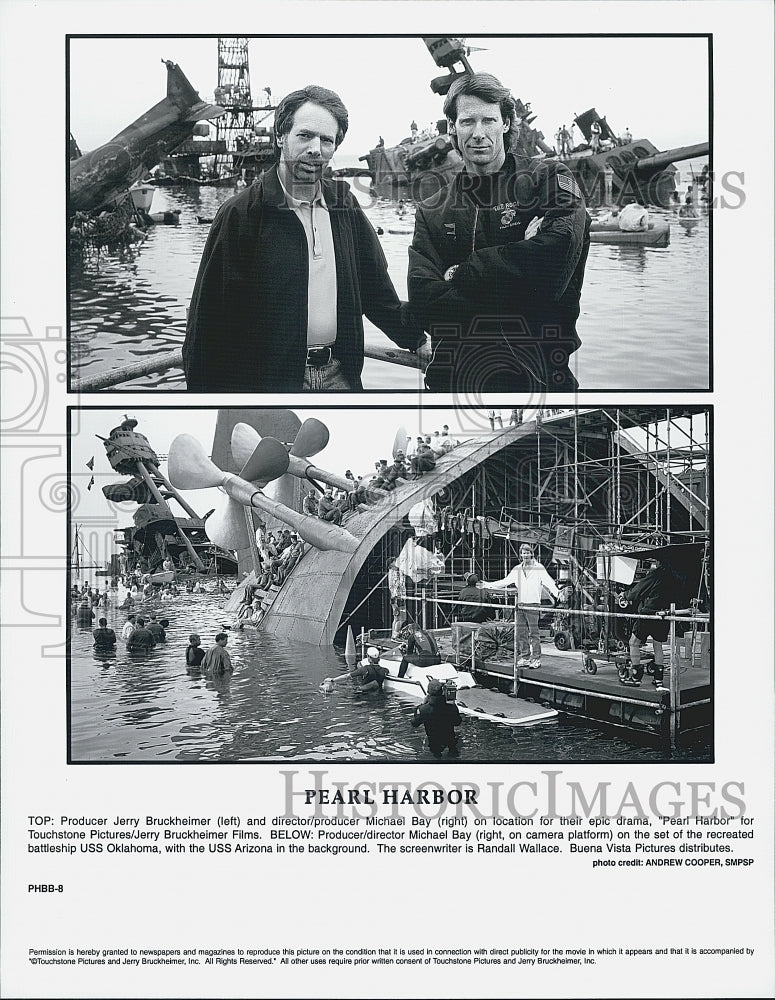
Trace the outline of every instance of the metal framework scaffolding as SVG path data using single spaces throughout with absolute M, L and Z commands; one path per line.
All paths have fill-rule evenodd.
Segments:
M 442 490 L 434 499 L 438 527 L 434 540 L 445 559 L 445 572 L 425 585 L 435 599 L 450 596 L 471 572 L 485 579 L 503 578 L 519 560 L 519 545 L 526 540 L 536 545 L 541 562 L 558 564 L 560 576 L 589 596 L 597 584 L 596 559 L 599 552 L 624 553 L 662 545 L 708 541 L 711 478 L 709 410 L 702 407 L 610 407 L 564 410 L 544 409 L 523 426 L 526 433 Z M 379 586 L 390 557 L 397 555 L 410 531 L 399 524 L 381 542 L 363 568 L 357 593 L 375 592 L 365 605 L 372 622 L 389 614 L 385 586 Z M 454 608 L 446 615 L 443 600 L 433 604 L 434 628 L 449 624 Z M 707 571 L 703 577 L 703 594 L 710 594 Z M 382 615 L 370 603 L 382 600 Z

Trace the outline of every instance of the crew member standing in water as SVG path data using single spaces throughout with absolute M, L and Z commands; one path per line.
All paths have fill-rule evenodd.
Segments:
M 439 758 L 447 748 L 450 756 L 457 754 L 457 740 L 454 730 L 462 721 L 457 705 L 453 702 L 447 702 L 441 682 L 436 679 L 430 679 L 428 686 L 428 692 L 424 702 L 415 709 L 411 722 L 414 728 L 424 726 L 430 752 Z

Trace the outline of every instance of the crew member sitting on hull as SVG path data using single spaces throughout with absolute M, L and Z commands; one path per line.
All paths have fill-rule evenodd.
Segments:
M 414 728 L 424 725 L 430 752 L 439 758 L 448 747 L 450 755 L 457 755 L 457 742 L 454 729 L 461 724 L 461 716 L 455 703 L 446 701 L 442 683 L 436 679 L 430 679 L 428 686 L 428 693 L 422 704 L 415 709 L 411 722 Z
M 310 516 L 318 516 L 319 514 L 317 495 L 314 489 L 310 489 L 305 497 L 304 497 L 302 510 L 304 514 Z
M 414 238 L 409 251 L 408 287 L 410 304 L 431 336 L 432 358 L 424 376 L 429 390 L 456 392 L 571 390 L 578 384 L 568 365 L 569 357 L 581 344 L 575 327 L 589 245 L 589 221 L 581 191 L 569 167 L 555 159 L 533 161 L 517 149 L 515 102 L 509 90 L 490 74 L 478 73 L 458 78 L 450 88 L 444 107 L 453 141 L 465 164 L 440 197 L 416 208 Z
M 373 691 L 381 691 L 385 677 L 389 674 L 388 670 L 379 664 L 380 657 L 379 650 L 375 647 L 369 647 L 367 651 L 367 657 L 361 661 L 360 666 L 350 671 L 350 676 L 356 684 L 356 691 L 363 693 Z
M 318 510 L 320 519 L 339 525 L 342 519 L 342 510 L 335 502 L 333 496 L 333 489 L 327 488 L 323 496 L 320 497 L 318 503 Z

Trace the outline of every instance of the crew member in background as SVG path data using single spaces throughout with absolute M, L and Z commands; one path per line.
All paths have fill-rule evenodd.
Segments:
M 319 499 L 318 504 L 318 510 L 319 516 L 322 520 L 336 524 L 340 524 L 342 519 L 342 510 L 335 502 L 333 496 L 333 490 L 329 487 Z
M 314 489 L 310 489 L 304 498 L 303 503 L 303 513 L 309 516 L 318 516 L 319 512 L 318 507 L 318 502 L 316 493 Z
M 126 641 L 132 633 L 136 627 L 135 622 L 136 618 L 135 614 L 129 614 L 125 623 L 122 629 L 121 636 L 122 640 L 126 642 Z
M 153 634 L 149 629 L 145 627 L 145 619 L 139 616 L 136 620 L 136 627 L 131 633 L 126 642 L 127 650 L 131 652 L 142 652 L 151 650 L 155 647 L 156 641 Z
M 78 627 L 83 629 L 87 628 L 91 629 L 95 616 L 92 610 L 90 601 L 88 596 L 84 596 L 80 604 L 77 609 L 77 621 Z
M 286 95 L 275 111 L 276 166 L 262 173 L 254 183 L 220 207 L 208 237 L 190 304 L 183 355 L 188 390 L 201 391 L 242 391 L 360 390 L 364 353 L 363 314 L 399 346 L 429 357 L 425 334 L 395 292 L 377 235 L 345 182 L 323 178 L 325 167 L 348 132 L 348 111 L 336 93 L 316 85 Z
M 535 559 L 531 544 L 523 543 L 520 547 L 521 562 L 503 579 L 491 582 L 481 581 L 480 586 L 484 589 L 493 589 L 504 590 L 511 586 L 517 588 L 519 606 L 516 613 L 517 623 L 515 640 L 518 657 L 517 666 L 536 669 L 541 667 L 541 648 L 538 624 L 540 613 L 539 607 L 522 607 L 522 605 L 540 605 L 544 590 L 548 592 L 556 602 L 558 591 L 555 583 L 542 564 Z
M 226 650 L 228 636 L 224 631 L 215 635 L 215 645 L 208 650 L 202 661 L 202 670 L 210 679 L 233 673 L 233 668 L 230 657 Z
M 100 651 L 105 651 L 114 650 L 116 643 L 116 635 L 114 630 L 107 627 L 107 618 L 101 617 L 98 623 L 99 627 L 93 630 L 93 638 L 95 650 Z
M 460 609 L 460 621 L 481 623 L 493 617 L 493 610 L 486 607 L 475 608 L 467 605 L 474 604 L 480 604 L 487 599 L 478 585 L 478 578 L 476 574 L 469 574 L 466 579 L 466 586 L 459 591 L 457 599 L 462 602 L 466 602 Z
M 406 597 L 407 593 L 405 576 L 398 566 L 395 558 L 391 558 L 388 563 L 388 584 L 392 614 L 392 622 L 391 631 L 393 638 L 397 637 L 406 619 Z
M 490 74 L 478 73 L 456 79 L 443 105 L 453 140 L 463 159 L 463 168 L 435 204 L 417 205 L 414 238 L 410 248 L 408 281 L 410 304 L 431 336 L 433 356 L 424 376 L 428 389 L 451 392 L 569 390 L 578 385 L 568 366 L 569 355 L 581 345 L 575 329 L 589 243 L 589 222 L 582 194 L 569 168 L 555 159 L 534 161 L 516 152 L 516 104 L 509 90 Z
M 679 596 L 676 578 L 667 566 L 654 561 L 653 565 L 643 578 L 626 591 L 625 595 L 632 611 L 637 614 L 652 615 L 669 610 L 670 604 L 675 602 Z M 664 656 L 663 643 L 668 639 L 670 626 L 668 621 L 637 619 L 630 638 L 629 645 L 633 682 L 637 684 L 642 679 L 643 671 L 641 664 L 641 646 L 651 636 L 654 658 L 653 686 L 662 688 L 664 675 Z
M 205 652 L 201 647 L 201 640 L 199 634 L 191 634 L 189 638 L 189 644 L 186 649 L 186 669 L 188 673 L 198 673 L 203 660 L 205 656 Z
M 596 120 L 592 122 L 590 128 L 591 134 L 590 147 L 593 154 L 597 154 L 600 150 L 601 136 L 602 130 L 599 122 Z

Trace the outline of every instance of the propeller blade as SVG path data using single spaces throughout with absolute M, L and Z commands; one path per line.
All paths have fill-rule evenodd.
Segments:
M 245 507 L 229 496 L 224 496 L 215 510 L 205 521 L 205 528 L 207 536 L 214 544 L 224 549 L 233 551 L 249 547 L 250 541 L 245 513 Z
M 221 485 L 226 474 L 215 465 L 208 457 L 199 441 L 190 434 L 182 434 L 177 436 L 170 446 L 167 466 L 170 483 L 177 489 L 202 489 Z
M 289 453 L 297 457 L 310 457 L 316 455 L 325 448 L 329 441 L 329 431 L 325 424 L 315 418 L 307 418 L 302 425 L 298 432 Z
M 274 438 L 268 437 L 259 440 L 252 453 L 245 463 L 240 473 L 240 477 L 249 482 L 258 482 L 265 484 L 282 476 L 288 470 L 289 462 L 289 453 L 283 444 Z
M 232 431 L 231 440 L 232 455 L 236 464 L 240 467 L 244 467 L 255 450 L 261 439 L 259 433 L 251 426 L 243 422 L 236 423 Z

